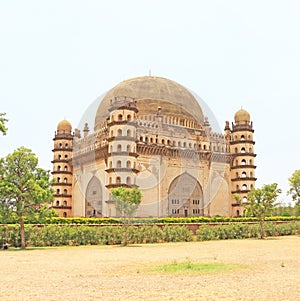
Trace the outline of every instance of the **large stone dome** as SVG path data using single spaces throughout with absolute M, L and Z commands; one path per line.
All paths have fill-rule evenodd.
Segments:
M 158 107 L 161 107 L 163 115 L 178 116 L 190 119 L 194 119 L 202 124 L 204 119 L 202 110 L 199 104 L 193 95 L 183 86 L 171 80 L 165 78 L 150 76 L 145 76 L 126 80 L 118 84 L 106 93 L 99 106 L 96 114 L 95 123 L 95 130 L 99 129 L 101 124 L 109 115 L 109 108 L 112 100 L 116 97 L 127 97 L 134 98 L 136 102 L 139 111 L 138 115 L 156 114 Z

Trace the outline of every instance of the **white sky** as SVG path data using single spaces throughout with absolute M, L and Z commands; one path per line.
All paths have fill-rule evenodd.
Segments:
M 20 146 L 31 148 L 39 158 L 41 167 L 51 169 L 53 141 L 54 132 L 59 121 L 66 118 L 76 127 L 88 106 L 100 95 L 124 79 L 148 74 L 150 68 L 153 75 L 169 78 L 196 92 L 208 105 L 215 115 L 222 129 L 226 120 L 233 121 L 234 113 L 242 107 L 250 112 L 255 127 L 257 178 L 257 186 L 277 182 L 284 192 L 279 200 L 287 200 L 288 178 L 295 170 L 300 168 L 299 163 L 300 55 L 300 2 L 287 0 L 215 1 L 137 0 L 83 1 L 38 1 L 12 1 L 0 0 L 0 112 L 6 112 L 9 119 L 7 136 L 0 136 L 0 157 L 5 156 Z

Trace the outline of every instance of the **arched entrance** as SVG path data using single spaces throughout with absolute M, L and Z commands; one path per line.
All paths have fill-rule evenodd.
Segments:
M 204 214 L 203 192 L 200 184 L 194 177 L 189 174 L 185 172 L 179 176 L 174 179 L 170 185 L 168 195 L 168 215 L 179 217 L 187 217 L 191 215 L 198 216 L 203 216 Z
M 97 177 L 93 176 L 89 183 L 87 187 L 86 192 L 85 216 L 88 217 L 101 217 L 102 215 L 102 192 L 101 183 Z

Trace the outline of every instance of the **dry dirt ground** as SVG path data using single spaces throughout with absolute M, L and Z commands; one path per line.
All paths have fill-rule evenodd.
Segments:
M 290 237 L 269 238 L 264 240 L 238 240 L 160 244 L 136 245 L 127 247 L 113 246 L 95 246 L 56 248 L 36 250 L 16 251 L 0 251 L 1 277 L 0 300 L 116 300 L 120 301 L 125 300 L 233 300 L 300 300 L 300 237 L 295 236 Z M 227 271 L 211 273 L 205 273 L 201 272 L 172 274 L 162 273 L 155 270 L 156 266 L 168 263 L 186 261 L 187 257 L 192 263 L 220 263 L 239 264 L 238 268 Z

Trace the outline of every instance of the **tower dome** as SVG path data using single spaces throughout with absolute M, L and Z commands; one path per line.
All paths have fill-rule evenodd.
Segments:
M 68 120 L 64 119 L 65 120 L 60 121 L 57 126 L 57 131 L 60 132 L 70 133 L 72 129 L 72 125 L 71 124 Z
M 108 110 L 112 101 L 116 98 L 122 98 L 126 97 L 133 98 L 136 102 L 137 107 L 140 115 L 156 114 L 158 107 L 161 107 L 163 114 L 167 116 L 182 116 L 191 119 L 195 119 L 198 123 L 203 123 L 204 118 L 202 110 L 196 98 L 183 86 L 171 80 L 165 78 L 152 76 L 144 76 L 126 80 L 118 84 L 106 93 L 98 108 L 95 119 L 95 130 L 100 128 L 102 122 L 110 115 Z
M 249 123 L 250 121 L 250 115 L 246 110 L 242 109 L 241 109 L 237 111 L 234 116 L 235 123 Z

